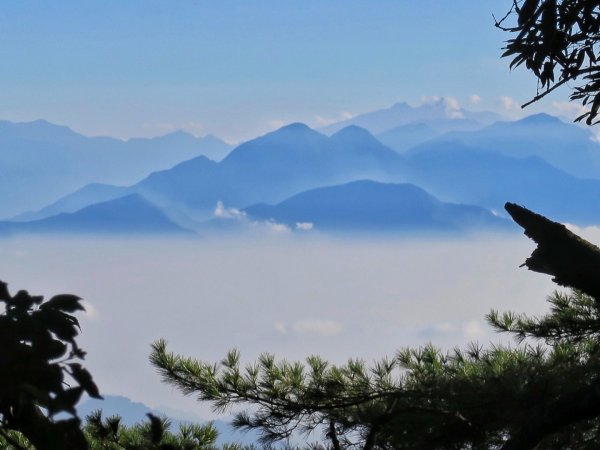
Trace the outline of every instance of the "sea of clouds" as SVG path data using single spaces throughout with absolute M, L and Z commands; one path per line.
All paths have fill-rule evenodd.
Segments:
M 315 353 L 340 364 L 354 356 L 371 362 L 406 346 L 416 346 L 431 342 L 447 349 L 473 341 L 485 344 L 507 339 L 492 332 L 483 317 L 492 308 L 537 314 L 546 310 L 545 297 L 555 289 L 549 277 L 518 268 L 535 246 L 521 234 L 446 240 L 400 240 L 334 239 L 286 235 L 205 240 L 50 239 L 22 237 L 0 241 L 3 257 L 0 263 L 0 279 L 7 281 L 12 292 L 24 288 L 35 294 L 73 293 L 83 297 L 88 311 L 80 316 L 82 331 L 79 341 L 88 354 L 84 365 L 90 369 L 103 393 L 123 395 L 153 407 L 167 407 L 211 417 L 210 406 L 200 405 L 163 383 L 147 361 L 152 341 L 166 337 L 170 350 L 212 362 L 220 360 L 230 348 L 239 348 L 244 362 L 254 361 L 262 351 L 287 359 L 302 359 Z M 579 230 L 593 235 L 598 230 Z

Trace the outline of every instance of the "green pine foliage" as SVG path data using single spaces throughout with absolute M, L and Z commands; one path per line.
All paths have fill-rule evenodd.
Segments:
M 401 349 L 395 356 L 368 367 L 361 361 L 352 360 L 341 366 L 332 365 L 318 357 L 309 357 L 305 363 L 278 361 L 271 355 L 263 354 L 255 364 L 241 367 L 239 353 L 233 350 L 218 364 L 204 363 L 168 352 L 165 340 L 154 342 L 151 360 L 167 382 L 212 404 L 219 411 L 236 404 L 250 407 L 236 415 L 234 423 L 237 428 L 260 430 L 263 444 L 286 439 L 294 432 L 319 431 L 323 436 L 323 444 L 333 448 L 386 449 L 430 449 L 531 448 L 591 448 L 599 445 L 600 375 L 599 305 L 593 298 L 578 291 L 554 293 L 549 299 L 551 311 L 538 319 L 506 312 L 501 315 L 493 311 L 488 316 L 489 323 L 499 331 L 513 334 L 518 342 L 515 346 L 492 346 L 488 348 L 473 344 L 466 348 L 444 352 L 430 345 L 415 349 Z
M 548 299 L 550 311 L 538 317 L 492 311 L 487 316 L 488 322 L 496 331 L 514 336 L 515 344 L 484 347 L 477 344 L 447 352 L 428 345 L 415 349 L 407 348 L 369 367 L 363 361 L 351 360 L 343 365 L 333 365 L 313 355 L 304 362 L 277 361 L 272 355 L 264 354 L 253 364 L 241 366 L 239 353 L 233 350 L 217 365 L 170 353 L 164 340 L 154 342 L 150 359 L 167 383 L 212 404 L 219 412 L 235 405 L 243 409 L 235 415 L 234 425 L 239 428 L 260 431 L 262 443 L 268 444 L 288 439 L 295 433 L 320 433 L 322 446 L 333 449 L 437 449 L 442 450 L 491 449 L 514 450 L 541 449 L 583 449 L 600 448 L 600 300 L 593 294 L 600 291 L 595 263 L 600 259 L 600 250 L 560 225 L 517 205 L 507 204 L 507 210 L 538 246 L 525 264 L 529 269 L 552 275 L 558 283 L 571 286 L 571 291 L 553 293 Z
M 176 432 L 171 432 L 171 422 L 166 418 L 162 418 L 149 414 L 146 422 L 130 426 L 124 426 L 119 416 L 102 417 L 102 411 L 96 411 L 87 416 L 84 430 L 91 450 L 210 450 L 215 449 L 215 443 L 218 435 L 217 431 L 210 423 L 205 425 L 189 424 L 182 424 Z

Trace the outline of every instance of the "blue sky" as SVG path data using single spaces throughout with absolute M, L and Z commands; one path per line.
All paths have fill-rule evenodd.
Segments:
M 69 126 L 85 134 L 123 137 L 156 135 L 183 128 L 197 135 L 211 133 L 232 141 L 246 139 L 292 121 L 302 121 L 316 127 L 355 114 L 385 107 L 402 100 L 417 105 L 429 96 L 449 96 L 470 107 L 519 113 L 510 99 L 522 103 L 535 93 L 535 80 L 525 72 L 508 70 L 508 61 L 498 59 L 506 35 L 494 28 L 492 14 L 502 15 L 510 5 L 510 0 L 361 0 L 235 0 L 145 0 L 41 1 L 3 0 L 0 15 L 0 119 L 23 121 L 42 118 Z M 530 110 L 564 111 L 565 92 Z

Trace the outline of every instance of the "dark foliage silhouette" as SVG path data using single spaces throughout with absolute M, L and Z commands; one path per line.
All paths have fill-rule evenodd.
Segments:
M 11 441 L 9 430 L 21 432 L 37 449 L 87 449 L 87 444 L 80 426 L 80 420 L 76 415 L 75 406 L 84 392 L 95 398 L 101 398 L 97 387 L 90 374 L 78 361 L 84 359 L 85 353 L 74 340 L 79 333 L 79 322 L 71 313 L 84 309 L 79 297 L 67 294 L 57 295 L 45 301 L 42 296 L 33 296 L 23 289 L 13 296 L 9 293 L 6 283 L 0 281 L 0 301 L 3 305 L 3 311 L 0 317 L 0 435 L 19 448 L 16 442 Z M 66 413 L 72 417 L 54 420 L 55 415 L 62 412 Z
M 507 42 L 503 56 L 513 58 L 509 67 L 514 68 L 523 64 L 538 78 L 538 91 L 531 101 L 523 105 L 526 106 L 542 98 L 559 87 L 567 84 L 572 90 L 570 98 L 581 102 L 583 106 L 589 106 L 589 110 L 580 115 L 576 120 L 585 120 L 588 125 L 595 124 L 600 110 L 600 1 L 594 0 L 513 0 L 512 7 L 504 17 L 496 21 L 496 26 L 508 32 L 513 36 Z

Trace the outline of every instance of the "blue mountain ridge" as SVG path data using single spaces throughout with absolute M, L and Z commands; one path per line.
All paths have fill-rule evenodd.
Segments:
M 414 107 L 404 102 L 398 102 L 390 107 L 358 115 L 353 117 L 324 127 L 318 130 L 326 134 L 332 134 L 350 125 L 355 125 L 366 129 L 375 134 L 379 134 L 398 126 L 414 123 L 436 124 L 432 128 L 438 128 L 442 131 L 447 131 L 451 129 L 463 129 L 467 127 L 472 130 L 503 119 L 501 115 L 487 111 L 471 111 L 451 105 L 447 99 L 441 98 Z
M 92 204 L 112 200 L 129 194 L 130 190 L 126 187 L 97 183 L 90 183 L 75 192 L 64 197 L 38 211 L 22 213 L 10 219 L 13 221 L 30 221 L 42 219 L 48 217 L 62 213 L 72 213 Z
M 368 180 L 360 180 L 341 185 L 314 189 L 296 195 L 276 205 L 259 204 L 243 209 L 251 219 L 271 220 L 293 226 L 298 223 L 312 223 L 316 230 L 342 232 L 374 233 L 379 232 L 396 233 L 400 232 L 423 233 L 457 233 L 461 232 L 493 230 L 498 231 L 515 229 L 509 221 L 495 216 L 483 208 L 477 206 L 454 204 L 442 202 L 418 187 L 410 184 L 379 183 Z
M 549 164 L 542 159 L 535 156 L 516 158 L 467 146 L 461 143 L 429 142 L 412 150 L 407 156 L 408 163 L 413 170 L 410 181 L 420 186 L 439 198 L 448 201 L 457 201 L 481 206 L 501 212 L 506 201 L 516 202 L 559 221 L 587 225 L 600 224 L 600 207 L 596 206 L 600 193 L 600 180 L 577 178 Z
M 408 150 L 401 155 L 381 143 L 370 132 L 352 125 L 328 137 L 302 124 L 292 124 L 242 144 L 219 163 L 200 156 L 180 163 L 169 169 L 154 172 L 139 182 L 130 186 L 91 185 L 60 200 L 32 218 L 72 210 L 131 193 L 137 193 L 173 217 L 191 218 L 200 221 L 212 218 L 217 201 L 238 209 L 247 208 L 260 203 L 275 205 L 295 195 L 317 188 L 342 185 L 356 180 L 370 180 L 382 183 L 411 183 L 425 190 L 442 201 L 477 206 L 501 212 L 505 201 L 518 202 L 560 221 L 583 225 L 600 223 L 600 210 L 594 207 L 600 191 L 600 180 L 579 178 L 548 163 L 538 155 L 527 156 L 541 147 L 528 147 L 515 142 L 509 155 L 504 144 L 497 150 L 493 141 L 499 133 L 511 135 L 506 129 L 518 129 L 525 142 L 542 135 L 545 128 L 551 128 L 573 136 L 589 145 L 590 152 L 600 146 L 591 140 L 587 131 L 545 115 L 535 115 L 520 121 L 495 124 L 483 129 L 467 133 L 452 132 L 429 140 Z M 557 154 L 568 154 L 572 149 L 558 146 Z M 177 220 L 185 228 L 189 227 L 186 220 Z M 478 145 L 464 144 L 468 137 Z
M 42 120 L 25 123 L 14 123 L 0 120 L 0 218 L 7 218 L 23 212 L 38 209 L 88 183 L 131 184 L 152 172 L 199 155 L 205 155 L 221 159 L 231 149 L 229 145 L 211 136 L 200 138 L 181 132 L 172 133 L 158 138 L 121 140 L 107 137 L 89 137 L 81 135 L 64 126 L 58 126 Z
M 26 222 L 0 222 L 0 235 L 8 235 L 17 233 L 40 234 L 104 234 L 129 235 L 162 234 L 191 235 L 192 233 L 171 221 L 164 213 L 138 194 L 131 194 L 116 199 L 91 205 L 72 213 L 62 213 L 43 219 Z
M 600 178 L 600 146 L 593 135 L 589 130 L 572 124 L 568 124 L 555 117 L 545 114 L 536 114 L 513 122 L 498 122 L 484 128 L 470 132 L 456 131 L 447 133 L 432 139 L 431 144 L 436 143 L 450 146 L 454 143 L 458 143 L 484 151 L 496 152 L 506 156 L 521 158 L 529 156 L 536 156 L 543 159 L 550 164 L 580 178 Z
M 126 188 L 126 192 L 136 192 L 160 207 L 174 207 L 197 219 L 205 219 L 211 217 L 217 202 L 221 201 L 232 207 L 243 207 L 259 202 L 277 202 L 304 190 L 366 178 L 382 181 L 394 181 L 406 171 L 403 157 L 383 145 L 365 130 L 353 126 L 330 137 L 325 136 L 302 124 L 293 124 L 238 146 L 222 161 L 218 163 L 201 156 L 180 163 L 170 169 L 154 172 L 141 181 Z M 95 195 L 89 192 L 76 192 L 56 202 L 55 207 L 75 202 L 79 206 L 103 200 L 111 194 L 106 187 Z M 48 209 L 56 214 L 57 208 L 53 207 Z
M 401 153 L 413 147 L 429 140 L 437 136 L 441 133 L 434 129 L 430 126 L 424 123 L 411 123 L 404 125 L 400 125 L 377 135 L 377 139 L 385 145 L 394 150 Z

